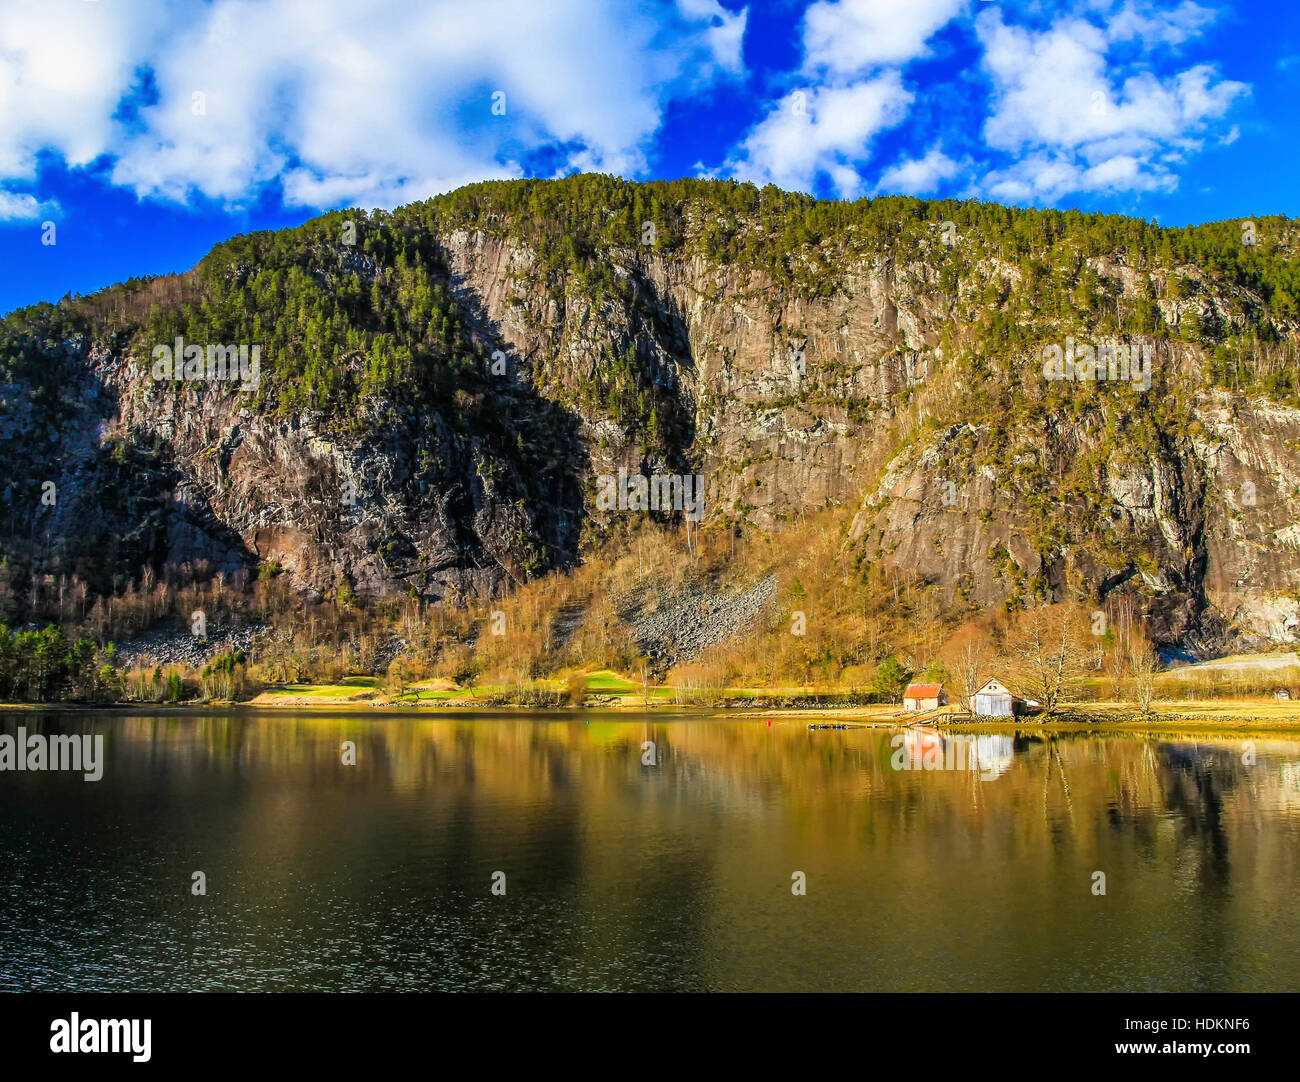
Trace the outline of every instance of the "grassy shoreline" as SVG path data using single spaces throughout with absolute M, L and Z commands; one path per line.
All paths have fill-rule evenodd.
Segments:
M 927 727 L 950 733 L 1023 731 L 1030 732 L 1261 732 L 1300 733 L 1300 703 L 1211 700 L 1153 704 L 1152 712 L 1144 716 L 1127 703 L 1076 703 L 1055 715 L 974 721 L 949 708 L 933 714 L 907 714 L 893 704 L 791 707 L 741 701 L 728 705 L 675 702 L 663 696 L 653 696 L 647 705 L 640 693 L 606 697 L 577 704 L 519 705 L 469 696 L 447 696 L 426 699 L 344 698 L 327 694 L 301 695 L 294 689 L 288 694 L 258 696 L 245 702 L 210 701 L 179 703 L 0 703 L 0 714 L 89 713 L 171 716 L 240 713 L 359 714 L 378 718 L 483 713 L 541 716 L 584 712 L 687 715 L 708 719 L 825 723 L 846 722 L 873 728 Z M 789 694 L 779 690 L 755 698 L 783 699 Z

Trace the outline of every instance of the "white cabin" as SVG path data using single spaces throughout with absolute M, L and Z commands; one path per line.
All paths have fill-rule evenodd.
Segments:
M 1012 717 L 1014 698 L 1008 688 L 996 679 L 989 679 L 973 695 L 973 708 L 976 716 L 997 717 Z

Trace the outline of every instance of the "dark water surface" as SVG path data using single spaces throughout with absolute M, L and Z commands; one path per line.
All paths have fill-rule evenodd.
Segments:
M 389 718 L 252 714 L 156 717 L 3 715 L 0 733 L 88 731 L 104 735 L 106 766 L 99 783 L 66 773 L 0 773 L 0 988 L 78 990 L 728 989 L 732 990 L 1300 990 L 1300 741 L 1257 735 L 1254 765 L 1243 762 L 1243 739 L 1123 735 L 1003 736 L 980 744 L 980 771 L 923 768 L 882 729 L 809 732 L 805 723 L 583 713 Z M 342 742 L 356 742 L 357 766 L 340 763 Z M 206 873 L 207 896 L 191 894 L 192 872 Z M 657 765 L 642 765 L 644 740 L 656 742 Z M 506 872 L 506 896 L 490 893 L 495 871 Z M 807 895 L 791 894 L 793 872 L 806 874 Z M 1105 896 L 1093 894 L 1094 872 L 1105 873 Z

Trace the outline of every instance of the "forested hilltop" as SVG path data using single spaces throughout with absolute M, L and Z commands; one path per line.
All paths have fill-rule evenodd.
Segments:
M 137 280 L 11 313 L 0 324 L 0 452 L 6 467 L 0 514 L 0 618 L 106 648 L 172 625 L 183 632 L 199 609 L 212 629 L 257 628 L 309 672 L 330 657 L 378 672 L 395 659 L 453 678 L 508 665 L 535 675 L 568 667 L 718 664 L 718 681 L 745 675 L 718 651 L 770 656 L 795 607 L 814 623 L 816 671 L 829 680 L 899 657 L 915 670 L 971 620 L 1013 621 L 1048 602 L 1128 614 L 1153 643 L 1202 652 L 1294 641 L 1300 617 L 1297 493 L 1300 489 L 1300 401 L 1295 369 L 1300 288 L 1296 222 L 1275 216 L 1167 230 L 1141 219 L 893 197 L 838 203 L 718 180 L 635 183 L 586 174 L 557 181 L 485 182 L 390 212 L 334 212 L 294 229 L 241 236 L 217 245 L 190 273 Z M 256 380 L 156 378 L 158 348 L 258 347 Z M 612 477 L 703 478 L 703 516 L 602 502 Z M 692 638 L 672 606 L 760 595 L 761 612 Z M 64 684 L 82 687 L 127 663 L 83 655 Z M 487 631 L 491 614 L 534 598 L 500 636 Z M 1046 378 L 1044 360 L 1054 346 L 1079 378 Z M 615 570 L 639 550 L 635 583 Z M 362 641 L 400 642 L 368 658 Z M 254 644 L 242 664 L 265 664 Z

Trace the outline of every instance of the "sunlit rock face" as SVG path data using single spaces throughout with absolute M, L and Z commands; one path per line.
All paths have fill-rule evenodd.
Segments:
M 726 522 L 763 532 L 828 506 L 846 510 L 845 564 L 893 567 L 933 583 L 950 605 L 990 607 L 1039 593 L 1099 603 L 1118 592 L 1132 596 L 1157 642 L 1194 647 L 1300 639 L 1300 526 L 1293 521 L 1300 480 L 1300 412 L 1203 386 L 1201 349 L 1167 337 L 1150 342 L 1153 385 L 1047 381 L 1038 338 L 1010 350 L 984 350 L 975 328 L 1022 280 L 1022 268 L 983 248 L 948 250 L 925 222 L 904 242 L 864 242 L 832 234 L 788 253 L 794 283 L 691 242 L 671 250 L 604 244 L 590 256 L 616 286 L 594 292 L 573 269 L 555 271 L 506 223 L 495 229 L 451 228 L 431 233 L 443 280 L 482 354 L 502 363 L 454 403 L 395 393 L 364 398 L 347 419 L 267 408 L 232 386 L 204 385 L 170 396 L 149 383 L 147 362 L 112 335 L 68 341 L 59 411 L 21 386 L 5 388 L 0 440 L 6 463 L 6 550 L 27 555 L 43 574 L 75 573 L 103 588 L 143 567 L 187 564 L 233 576 L 273 565 L 297 591 L 322 596 L 344 579 L 362 596 L 452 599 L 498 595 L 534 575 L 574 564 L 610 523 L 592 499 L 601 479 L 619 471 L 702 475 L 706 491 L 703 527 Z M 1088 261 L 1109 303 L 1134 303 L 1149 281 L 1163 319 L 1174 324 L 1193 307 L 1200 322 L 1239 329 L 1250 302 L 1191 270 L 1196 297 L 1173 299 L 1167 270 L 1140 273 L 1123 257 Z M 394 272 L 367 254 L 321 247 L 321 281 L 343 269 L 367 289 Z M 656 415 L 634 421 L 597 391 L 619 358 Z M 490 432 L 477 421 L 486 400 L 504 425 Z M 58 486 L 57 506 L 41 507 L 41 481 Z

